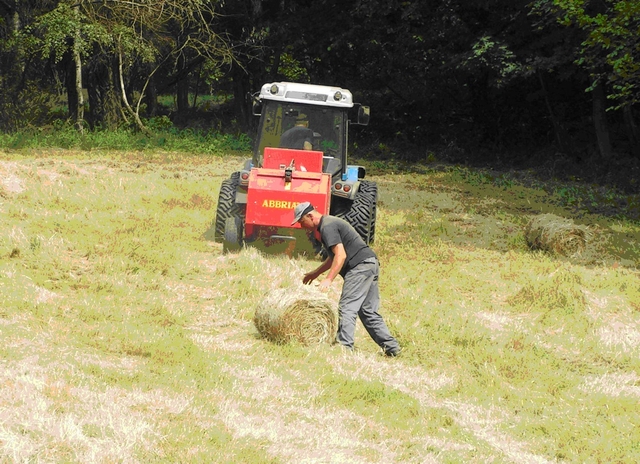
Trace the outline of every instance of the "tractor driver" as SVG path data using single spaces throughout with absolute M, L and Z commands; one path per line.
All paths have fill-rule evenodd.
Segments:
M 356 323 L 358 316 L 371 337 L 382 349 L 386 356 L 397 356 L 401 350 L 398 341 L 393 337 L 378 310 L 380 301 L 378 284 L 379 266 L 376 254 L 363 240 L 354 228 L 346 221 L 341 218 L 320 214 L 308 201 L 295 206 L 293 225 L 299 222 L 303 229 L 311 230 L 321 242 L 328 255 L 327 259 L 316 269 L 303 275 L 303 284 L 309 284 L 325 272 L 330 271 L 318 287 L 325 291 L 339 273 L 344 279 L 339 305 L 339 324 L 336 339 L 343 346 L 352 350 L 354 346 L 354 338 Z
M 297 149 L 312 150 L 312 144 L 314 133 L 309 127 L 309 123 L 304 115 L 300 115 L 296 121 L 294 126 L 283 133 L 280 140 L 280 145 L 282 148 Z

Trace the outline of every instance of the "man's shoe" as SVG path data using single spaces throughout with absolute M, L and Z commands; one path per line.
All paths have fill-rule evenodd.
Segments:
M 385 356 L 390 357 L 395 357 L 399 356 L 402 351 L 402 348 L 398 348 L 394 350 L 389 350 L 384 352 Z

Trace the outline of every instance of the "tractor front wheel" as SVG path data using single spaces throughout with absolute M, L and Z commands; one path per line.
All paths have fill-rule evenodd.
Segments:
M 239 183 L 239 172 L 234 172 L 230 178 L 222 181 L 219 194 L 215 223 L 214 240 L 217 242 L 223 242 L 225 233 L 225 225 L 228 218 L 239 217 L 243 220 L 245 215 L 243 205 L 239 205 L 234 201 Z
M 224 238 L 223 243 L 223 252 L 237 251 L 242 248 L 243 242 L 243 220 L 239 217 L 228 217 L 225 222 Z

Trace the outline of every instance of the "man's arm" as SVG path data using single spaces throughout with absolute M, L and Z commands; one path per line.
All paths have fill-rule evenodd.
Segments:
M 310 283 L 326 271 L 329 270 L 327 277 L 320 283 L 319 287 L 321 290 L 329 287 L 342 268 L 346 260 L 346 252 L 342 243 L 339 243 L 332 247 L 333 257 L 329 257 L 315 270 L 304 275 L 303 280 L 304 285 Z
M 332 257 L 328 257 L 318 268 L 310 272 L 305 274 L 303 278 L 303 283 L 308 284 L 310 283 L 326 271 L 330 269 L 332 265 L 333 259 Z
M 347 257 L 346 252 L 342 243 L 339 243 L 332 247 L 332 251 L 334 255 L 331 263 L 329 267 L 329 272 L 327 276 L 320 284 L 319 288 L 324 289 L 328 288 L 341 270 L 345 262 Z

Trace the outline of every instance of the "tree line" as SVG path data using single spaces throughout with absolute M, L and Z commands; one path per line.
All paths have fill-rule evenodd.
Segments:
M 171 94 L 175 99 L 178 115 L 188 114 L 197 96 L 214 90 L 232 93 L 233 119 L 247 131 L 251 123 L 246 96 L 268 81 L 285 80 L 337 85 L 351 89 L 359 101 L 372 107 L 373 119 L 366 136 L 382 145 L 390 140 L 415 147 L 440 146 L 462 151 L 471 147 L 495 152 L 551 146 L 566 157 L 608 160 L 640 158 L 640 134 L 637 117 L 640 88 L 640 0 L 72 0 L 0 0 L 0 130 L 13 131 L 49 123 L 53 99 L 65 94 L 69 109 L 59 117 L 69 118 L 79 131 L 129 126 L 145 132 L 147 119 L 159 114 L 158 96 Z

